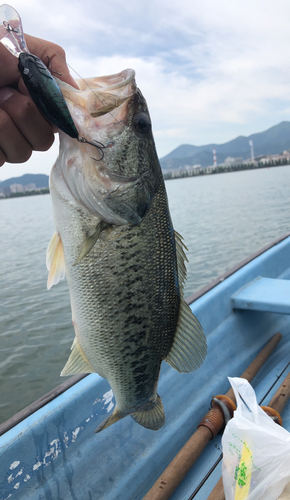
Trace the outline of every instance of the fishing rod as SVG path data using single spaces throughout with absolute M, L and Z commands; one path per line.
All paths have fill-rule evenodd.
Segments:
M 31 98 L 43 116 L 49 121 L 72 138 L 81 143 L 88 144 L 98 149 L 100 155 L 99 159 L 93 158 L 97 161 L 101 161 L 104 156 L 105 145 L 97 141 L 90 141 L 80 135 L 75 125 L 67 105 L 60 88 L 49 70 L 41 60 L 41 59 L 29 52 L 24 36 L 21 18 L 16 10 L 10 6 L 5 4 L 0 7 L 0 41 L 7 49 L 12 54 L 18 58 L 18 68 L 27 89 Z
M 197 430 L 174 458 L 152 487 L 144 497 L 143 500 L 168 500 L 172 494 L 198 458 L 208 443 L 221 430 L 224 425 L 226 420 L 231 417 L 235 407 L 235 397 L 232 387 L 224 396 L 218 396 L 214 398 L 212 407 L 199 424 Z M 280 341 L 282 337 L 281 333 L 276 333 L 251 363 L 241 376 L 250 383 L 256 375 Z M 192 495 L 189 500 L 192 500 L 197 492 L 205 481 L 198 487 Z M 216 467 L 222 458 L 222 455 L 214 465 Z M 215 469 L 211 468 L 211 472 Z
M 223 458 L 223 454 L 221 449 L 219 445 L 215 445 L 217 449 L 221 451 L 221 454 L 199 484 L 194 491 L 187 500 L 193 500 L 210 476 L 214 471 Z M 286 363 L 288 364 L 283 368 L 281 372 L 261 400 L 260 400 L 259 404 L 260 406 L 269 393 L 270 393 L 277 382 L 282 376 L 290 365 L 290 363 Z M 221 488 L 220 484 L 222 484 L 222 489 L 223 487 L 222 480 L 220 479 L 215 488 L 214 491 L 216 495 L 220 495 Z M 217 497 L 213 496 L 206 500 L 222 500 Z M 268 407 L 272 406 L 272 399 Z M 278 390 L 274 397 L 278 394 Z M 285 383 L 283 382 L 282 386 Z M 282 395 L 284 398 L 283 394 Z

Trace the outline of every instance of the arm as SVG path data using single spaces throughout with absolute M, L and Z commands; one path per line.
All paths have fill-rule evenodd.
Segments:
M 56 130 L 39 112 L 29 96 L 26 88 L 21 78 L 17 66 L 19 61 L 0 43 L 0 135 L 0 167 L 6 162 L 13 163 L 21 163 L 27 161 L 31 155 L 33 150 L 40 151 L 45 151 L 50 148 L 54 141 L 54 133 Z M 65 81 L 76 88 L 78 88 L 75 82 L 69 73 L 68 67 L 65 62 L 65 54 L 63 49 L 58 45 L 26 35 L 26 41 L 30 52 L 36 55 L 47 65 L 49 60 L 53 70 L 63 75 L 57 77 Z

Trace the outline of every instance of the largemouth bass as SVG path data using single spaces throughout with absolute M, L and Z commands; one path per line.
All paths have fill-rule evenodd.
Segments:
M 78 90 L 58 81 L 80 135 L 84 135 L 92 144 L 101 145 L 102 149 L 89 144 L 81 144 L 60 131 L 60 152 L 50 176 L 50 187 L 56 231 L 47 250 L 48 289 L 66 275 L 69 287 L 75 337 L 70 356 L 61 375 L 95 372 L 108 380 L 116 400 L 114 411 L 98 428 L 98 432 L 129 414 L 137 422 L 147 428 L 156 430 L 163 426 L 165 418 L 162 402 L 156 391 L 162 359 L 180 372 L 189 372 L 200 367 L 206 354 L 206 341 L 202 328 L 183 298 L 183 288 L 186 277 L 185 254 L 181 236 L 174 232 L 169 211 L 165 187 L 153 139 L 150 118 L 146 102 L 135 82 L 133 70 L 126 70 L 118 74 L 88 80 L 89 89 L 82 81 Z

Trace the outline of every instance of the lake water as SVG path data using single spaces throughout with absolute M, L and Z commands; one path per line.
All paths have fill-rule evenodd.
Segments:
M 59 375 L 68 357 L 71 344 L 74 337 L 67 284 L 63 281 L 49 291 L 46 290 L 47 271 L 45 265 L 45 251 L 54 231 L 50 195 L 0 200 L 0 416 L 0 423 L 64 381 Z M 174 227 L 184 238 L 189 251 L 188 278 L 184 294 L 188 296 L 261 247 L 290 231 L 290 199 L 289 195 L 290 177 L 290 166 L 205 176 L 167 181 L 166 185 Z

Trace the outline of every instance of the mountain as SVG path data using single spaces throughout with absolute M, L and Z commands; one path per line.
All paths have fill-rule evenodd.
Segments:
M 29 185 L 27 184 L 34 183 L 36 186 L 36 188 L 47 188 L 49 184 L 49 176 L 48 176 L 44 174 L 25 174 L 19 177 L 14 177 L 1 182 L 0 183 L 0 189 L 13 184 L 21 184 L 24 186 Z
M 160 159 L 161 166 L 163 170 L 175 170 L 190 165 L 200 164 L 205 167 L 213 164 L 213 147 L 216 151 L 218 164 L 223 162 L 226 157 L 241 157 L 245 160 L 251 156 L 249 140 L 253 140 L 254 151 L 255 157 L 263 154 L 267 155 L 279 153 L 290 148 L 290 122 L 286 121 L 272 127 L 263 132 L 253 134 L 247 137 L 240 136 L 224 144 L 210 144 L 202 146 L 196 146 L 187 144 L 181 145 L 164 157 Z
M 177 170 L 186 166 L 191 166 L 199 164 L 204 167 L 208 166 L 213 164 L 213 147 L 216 151 L 218 164 L 222 163 L 227 157 L 240 157 L 245 160 L 250 158 L 251 154 L 249 140 L 253 140 L 254 152 L 255 156 L 276 154 L 284 151 L 290 149 L 290 122 L 286 121 L 272 127 L 263 132 L 253 134 L 247 137 L 241 136 L 223 144 L 211 144 L 200 146 L 185 144 L 179 146 L 167 155 L 160 159 L 160 163 L 163 171 L 173 170 Z M 25 174 L 22 176 L 8 179 L 0 183 L 0 189 L 13 184 L 21 184 L 24 186 L 31 183 L 35 183 L 36 188 L 48 187 L 49 176 L 42 174 Z

